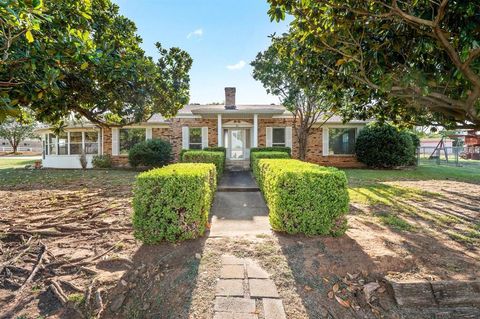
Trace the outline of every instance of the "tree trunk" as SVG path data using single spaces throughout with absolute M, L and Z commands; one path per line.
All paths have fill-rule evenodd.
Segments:
M 298 129 L 297 130 L 297 136 L 299 147 L 299 152 L 298 156 L 300 160 L 304 161 L 306 157 L 307 148 L 308 138 L 308 133 L 306 129 L 307 128 L 301 127 Z

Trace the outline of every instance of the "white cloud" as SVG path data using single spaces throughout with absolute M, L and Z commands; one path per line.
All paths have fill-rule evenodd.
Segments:
M 193 37 L 201 38 L 203 35 L 203 30 L 204 29 L 200 28 L 198 29 L 197 29 L 191 32 L 187 35 L 187 39 L 189 39 Z
M 240 60 L 238 63 L 231 65 L 226 65 L 227 69 L 232 70 L 239 70 L 245 67 L 246 66 L 246 62 L 244 60 Z

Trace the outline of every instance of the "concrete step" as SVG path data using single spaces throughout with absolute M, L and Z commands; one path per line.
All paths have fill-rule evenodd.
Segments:
M 246 160 L 227 160 L 225 166 L 226 171 L 249 171 L 250 169 L 250 161 Z

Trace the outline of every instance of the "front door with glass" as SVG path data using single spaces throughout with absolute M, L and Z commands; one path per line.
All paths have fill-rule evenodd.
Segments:
M 243 160 L 245 157 L 245 130 L 241 129 L 231 129 L 229 130 L 230 150 L 230 159 L 237 160 Z

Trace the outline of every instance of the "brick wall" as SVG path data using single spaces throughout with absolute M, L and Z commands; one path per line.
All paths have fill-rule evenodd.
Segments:
M 174 161 L 178 161 L 179 155 L 182 148 L 182 126 L 195 127 L 208 127 L 208 142 L 209 146 L 217 146 L 218 141 L 217 124 L 217 119 L 195 119 L 172 119 L 171 124 L 169 128 L 152 128 L 152 138 L 160 138 L 169 141 L 172 145 Z M 313 128 L 309 137 L 307 148 L 307 161 L 327 166 L 348 167 L 363 167 L 364 165 L 356 160 L 356 156 L 323 156 L 323 143 L 322 128 Z M 293 119 L 279 119 L 259 119 L 258 140 L 258 147 L 266 147 L 266 127 L 282 127 L 293 126 Z M 104 154 L 112 154 L 112 138 L 111 129 L 103 129 L 103 148 Z M 115 166 L 128 166 L 128 156 L 113 156 L 112 161 Z M 298 144 L 295 129 L 292 129 L 292 157 L 298 158 Z M 243 122 L 253 123 L 253 119 L 248 118 L 237 120 Z M 223 123 L 235 121 L 231 119 L 223 119 Z
M 173 119 L 171 129 L 171 139 L 170 141 L 172 145 L 174 157 L 174 161 L 178 161 L 180 153 L 182 149 L 182 126 L 195 127 L 208 127 L 208 146 L 217 146 L 218 140 L 217 119 Z

